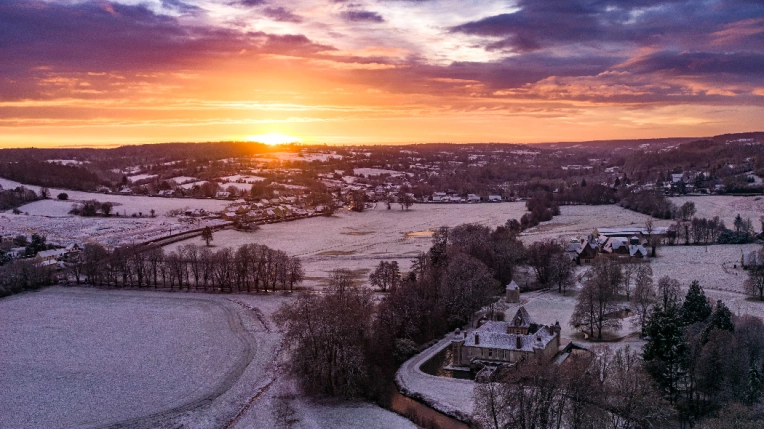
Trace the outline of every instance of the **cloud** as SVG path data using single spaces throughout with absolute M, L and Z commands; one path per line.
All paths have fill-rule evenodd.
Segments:
M 233 4 L 237 4 L 243 6 L 249 7 L 253 7 L 262 5 L 266 3 L 266 0 L 238 0 L 231 3 Z
M 344 20 L 352 22 L 363 22 L 380 23 L 385 22 L 384 18 L 379 14 L 375 12 L 371 11 L 361 10 L 349 10 L 343 11 L 340 15 Z
M 191 14 L 201 12 L 202 10 L 201 8 L 184 2 L 180 0 L 162 0 L 162 7 L 166 9 L 171 9 L 183 14 Z
M 276 21 L 284 22 L 299 23 L 303 22 L 303 18 L 286 9 L 283 7 L 266 7 L 263 11 L 264 15 Z
M 692 47 L 711 42 L 710 32 L 725 30 L 743 38 L 747 36 L 761 38 L 761 33 L 753 31 L 750 24 L 757 25 L 756 17 L 764 17 L 764 3 L 742 0 L 718 0 L 709 2 L 701 7 L 693 0 L 638 0 L 625 2 L 590 0 L 563 0 L 547 1 L 521 0 L 517 3 L 518 11 L 491 16 L 452 27 L 450 32 L 484 37 L 484 47 L 489 50 L 504 50 L 520 53 L 566 46 L 589 44 L 605 50 L 623 43 L 632 46 L 664 46 L 668 45 Z M 737 32 L 727 27 L 741 20 L 747 20 L 750 27 Z

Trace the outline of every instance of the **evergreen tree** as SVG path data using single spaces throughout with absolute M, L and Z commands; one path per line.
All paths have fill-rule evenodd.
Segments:
M 646 363 L 646 368 L 656 381 L 658 385 L 672 403 L 677 401 L 680 391 L 680 384 L 686 370 L 688 355 L 688 347 L 684 335 L 684 326 L 681 321 L 681 311 L 679 306 L 670 303 L 667 307 L 656 306 L 645 327 L 645 333 L 648 338 L 643 350 L 643 357 Z
M 732 318 L 732 314 L 728 307 L 720 300 L 718 300 L 715 308 L 708 324 L 702 334 L 702 344 L 707 344 L 709 335 L 714 329 L 726 330 L 732 332 L 734 332 L 735 327 Z
M 757 369 L 752 366 L 749 371 L 748 378 L 748 384 L 746 394 L 746 400 L 749 404 L 753 404 L 757 403 L 760 399 L 762 394 L 762 390 L 764 386 L 764 382 L 761 375 Z
M 693 323 L 705 321 L 712 314 L 712 308 L 708 301 L 702 288 L 696 279 L 690 286 L 681 309 L 681 314 L 682 322 L 685 326 L 692 325 Z

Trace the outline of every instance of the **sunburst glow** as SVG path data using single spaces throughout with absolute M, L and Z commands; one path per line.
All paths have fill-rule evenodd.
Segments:
M 270 134 L 251 135 L 246 138 L 247 141 L 261 143 L 269 145 L 278 145 L 290 143 L 298 143 L 302 141 L 302 139 L 292 136 L 282 134 L 278 133 L 268 133 Z

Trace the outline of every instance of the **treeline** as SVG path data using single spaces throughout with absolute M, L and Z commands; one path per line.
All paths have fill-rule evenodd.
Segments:
M 38 195 L 34 191 L 21 186 L 14 189 L 4 190 L 0 189 L 0 211 L 14 209 L 31 202 L 38 200 Z
M 475 401 L 474 426 L 482 429 L 527 428 L 560 429 L 567 428 L 611 428 L 620 429 L 664 427 L 673 415 L 672 410 L 655 389 L 649 375 L 645 372 L 638 352 L 627 346 L 613 351 L 608 348 L 595 349 L 593 353 L 577 354 L 573 352 L 561 366 L 544 362 L 533 362 L 521 366 L 515 371 L 505 372 L 503 377 L 494 382 L 477 384 L 474 394 Z
M 280 308 L 276 318 L 285 331 L 285 342 L 292 349 L 291 369 L 306 392 L 325 395 L 377 399 L 385 398 L 398 365 L 418 352 L 421 345 L 469 322 L 473 314 L 491 302 L 515 274 L 516 268 L 524 256 L 524 246 L 508 228 L 501 226 L 495 230 L 481 225 L 468 224 L 450 228 L 441 228 L 434 234 L 432 248 L 416 257 L 411 273 L 399 278 L 397 267 L 384 262 L 372 274 L 376 284 L 384 283 L 389 293 L 376 303 L 369 290 L 353 286 L 353 274 L 346 270 L 335 270 L 326 294 L 307 294 Z
M 168 253 L 160 247 L 130 246 L 117 248 L 110 252 L 98 244 L 87 244 L 76 262 L 69 264 L 68 271 L 78 284 L 83 282 L 95 285 L 138 288 L 164 288 L 213 292 L 250 292 L 286 290 L 292 291 L 303 279 L 304 273 L 301 262 L 298 258 L 288 256 L 285 252 L 257 244 L 246 244 L 237 249 L 223 248 L 213 252 L 209 247 L 188 244 Z
M 750 219 L 745 220 L 738 214 L 734 222 L 734 229 L 728 229 L 723 221 L 717 216 L 711 219 L 694 217 L 688 221 L 677 220 L 676 223 L 670 226 L 667 233 L 668 244 L 702 245 L 711 244 L 744 244 L 753 242 L 755 233 Z
M 0 177 L 31 185 L 72 189 L 83 191 L 93 191 L 100 185 L 104 184 L 108 186 L 110 182 L 102 183 L 98 175 L 82 167 L 71 165 L 64 165 L 34 160 L 27 160 L 23 159 L 12 162 L 0 163 Z
M 0 297 L 2 297 L 26 291 L 38 289 L 42 287 L 54 284 L 55 278 L 53 271 L 48 267 L 43 267 L 34 260 L 10 260 L 6 263 L 0 266 Z
M 676 205 L 671 202 L 662 192 L 654 191 L 649 191 L 633 192 L 629 189 L 623 187 L 620 201 L 620 205 L 625 208 L 657 218 L 662 219 L 672 219 L 677 210 Z
M 719 300 L 713 308 L 698 282 L 693 282 L 683 300 L 679 294 L 679 281 L 667 279 L 659 283 L 658 304 L 653 307 L 645 327 L 647 342 L 642 350 L 647 372 L 652 375 L 664 397 L 676 407 L 683 425 L 696 425 L 703 427 L 754 427 L 762 413 L 754 407 L 760 406 L 764 384 L 764 324 L 759 318 L 751 316 L 736 316 Z M 715 426 L 701 419 L 718 415 L 724 421 L 728 416 L 729 410 L 735 410 L 737 415 L 735 425 Z
M 524 213 L 520 220 L 520 225 L 523 230 L 536 226 L 541 222 L 550 221 L 555 216 L 560 215 L 560 209 L 558 204 L 553 199 L 549 198 L 549 194 L 541 194 L 543 195 L 527 200 L 526 203 L 526 207 L 530 213 Z
M 111 213 L 113 208 L 113 203 L 109 202 L 102 202 L 95 200 L 91 200 L 81 203 L 77 203 L 73 204 L 69 214 L 86 217 L 93 217 L 101 214 L 108 217 Z

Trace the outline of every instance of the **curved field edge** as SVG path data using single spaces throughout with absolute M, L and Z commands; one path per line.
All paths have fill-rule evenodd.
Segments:
M 220 373 L 214 374 L 215 381 L 209 384 L 199 383 L 200 376 L 196 375 L 196 383 L 186 390 L 174 388 L 175 397 L 160 399 L 158 410 L 125 418 L 131 404 L 123 405 L 112 404 L 124 408 L 111 413 L 105 411 L 103 420 L 89 416 L 83 420 L 77 419 L 55 423 L 59 425 L 94 427 L 177 427 L 177 421 L 193 415 L 200 417 L 203 413 L 204 419 L 193 419 L 200 423 L 199 427 L 213 427 L 224 426 L 238 411 L 249 398 L 240 387 L 232 398 L 229 392 L 235 387 L 245 383 L 250 390 L 262 377 L 264 372 L 262 367 L 274 359 L 281 339 L 275 338 L 258 338 L 258 330 L 263 331 L 264 336 L 269 334 L 263 329 L 258 329 L 259 322 L 253 314 L 240 306 L 216 296 L 208 296 L 156 293 L 150 293 L 126 291 L 103 291 L 88 289 L 74 289 L 50 288 L 37 292 L 27 293 L 0 300 L 0 305 L 6 310 L 20 304 L 33 304 L 42 298 L 43 311 L 52 304 L 43 302 L 50 299 L 68 310 L 73 300 L 83 299 L 76 311 L 87 313 L 94 311 L 88 300 L 105 300 L 111 305 L 120 305 L 133 301 L 128 305 L 136 305 L 136 300 L 141 300 L 153 311 L 164 311 L 169 307 L 182 312 L 186 307 L 186 303 L 190 303 L 189 310 L 195 305 L 200 305 L 205 309 L 212 309 L 215 318 L 223 314 L 225 319 L 210 324 L 212 330 L 219 329 L 224 326 L 230 331 L 229 336 L 235 341 L 234 346 L 225 350 L 227 365 L 221 365 Z M 37 383 L 62 382 L 53 380 L 45 380 L 45 376 L 69 377 L 71 373 L 80 378 L 73 381 L 76 389 L 81 379 L 93 375 L 86 372 L 83 375 L 80 367 L 66 368 L 66 345 L 60 349 L 53 345 L 43 344 L 38 347 L 47 348 L 56 353 L 55 357 L 56 361 L 62 361 L 62 367 L 40 371 Z M 108 375 L 123 368 L 113 368 L 119 365 L 121 355 L 112 362 L 96 362 L 92 371 L 96 372 L 105 367 Z M 44 414 L 38 415 L 33 403 L 28 409 L 30 428 L 44 423 L 45 418 L 51 416 Z M 43 318 L 41 326 L 45 328 L 59 324 L 66 326 L 69 322 L 56 317 L 61 315 L 52 311 L 53 318 L 49 320 Z M 17 327 L 23 336 L 32 333 L 22 320 Z M 112 380 L 101 386 L 89 387 L 95 389 L 106 389 L 118 387 Z M 145 341 L 157 341 L 157 337 L 148 330 Z M 18 311 L 5 312 L 7 317 L 19 317 Z M 57 387 L 65 392 L 73 388 L 72 384 Z M 27 370 L 26 375 L 35 374 L 35 368 L 21 367 Z M 49 363 L 52 358 L 43 358 L 40 363 Z M 136 398 L 140 398 L 141 392 L 130 392 Z M 40 340 L 34 339 L 32 344 L 37 346 L 36 342 L 45 340 L 44 336 Z M 196 361 L 197 355 L 191 355 L 191 361 Z M 248 376 L 246 381 L 241 379 L 245 372 Z M 198 368 L 191 367 L 183 370 L 193 371 Z M 81 398 L 71 398 L 72 401 L 81 401 Z M 13 395 L 11 388 L 5 392 Z M 2 353 L 6 356 L 11 355 L 8 351 Z M 25 380 L 21 380 L 23 384 L 17 388 L 22 389 Z M 173 372 L 170 377 L 176 376 L 178 372 Z M 136 367 L 124 369 L 128 372 Z M 147 389 L 154 388 L 153 382 Z M 74 336 L 82 336 L 78 331 Z M 30 365 L 26 361 L 20 365 Z M 136 403 L 131 405 L 141 409 Z M 209 369 L 207 365 L 200 370 Z M 66 377 L 64 383 L 71 381 Z M 251 364 L 256 361 L 255 369 Z M 28 417 L 23 415 L 22 422 Z M 85 342 L 94 340 L 86 338 Z M 64 401 L 59 406 L 66 405 Z M 33 323 L 40 324 L 40 320 Z M 65 396 L 59 393 L 60 398 Z M 70 303 L 65 303 L 68 298 Z M 115 332 L 120 332 L 118 327 Z M 162 387 L 161 380 L 158 384 Z

